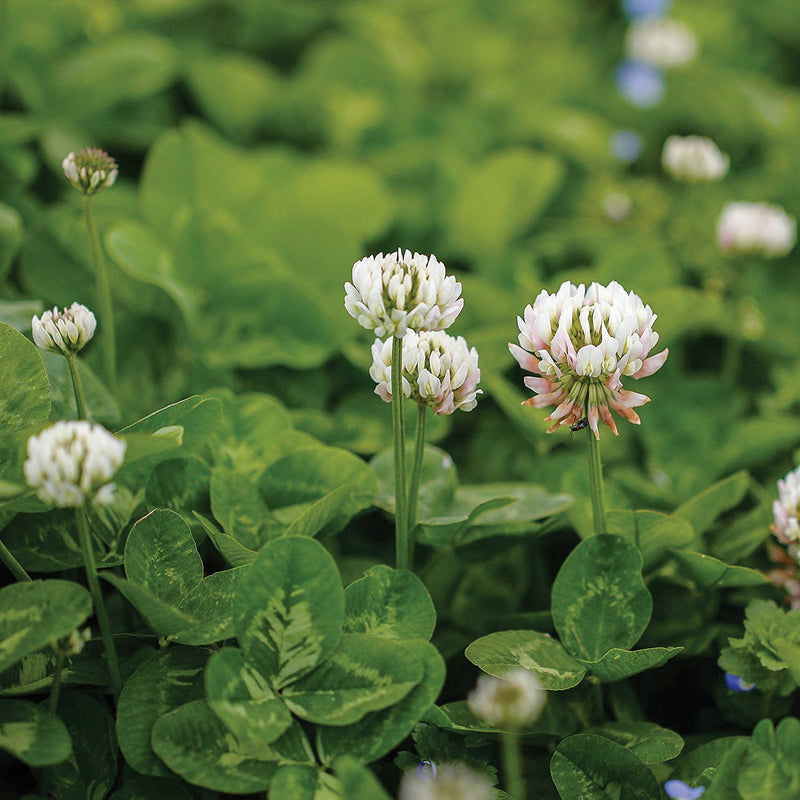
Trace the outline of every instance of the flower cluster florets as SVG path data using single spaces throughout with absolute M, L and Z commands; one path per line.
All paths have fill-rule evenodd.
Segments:
M 398 250 L 387 255 L 380 254 L 363 258 L 352 267 L 352 283 L 345 283 L 345 306 L 349 314 L 357 320 L 362 327 L 372 330 L 377 337 L 382 339 L 390 336 L 403 337 L 407 331 L 439 331 L 450 326 L 462 308 L 461 285 L 454 277 L 445 275 L 445 266 L 434 257 Z
M 399 800 L 493 800 L 495 793 L 493 787 L 486 778 L 461 765 L 441 764 L 434 770 L 421 772 L 417 771 L 410 771 L 405 774 L 400 786 Z
M 467 703 L 470 710 L 476 717 L 495 726 L 512 730 L 522 728 L 534 722 L 540 715 L 546 700 L 546 693 L 535 674 L 525 669 L 509 670 L 502 678 L 482 674 L 478 679 L 476 687 L 467 697 Z
M 92 311 L 82 304 L 73 301 L 71 306 L 60 311 L 57 307 L 44 312 L 41 317 L 34 316 L 31 323 L 33 339 L 36 345 L 43 349 L 58 352 L 68 356 L 81 350 L 92 337 L 96 328 L 96 319 Z
M 766 203 L 732 202 L 724 207 L 717 225 L 717 241 L 723 251 L 734 254 L 751 254 L 769 257 L 781 257 L 791 251 L 797 240 L 797 221 L 789 215 L 779 206 Z
M 720 150 L 711 138 L 699 136 L 683 136 L 672 135 L 666 139 L 662 152 L 662 163 L 664 170 L 677 180 L 688 182 L 717 181 L 725 177 L 730 169 L 730 158 Z
M 787 474 L 784 478 L 777 481 L 779 498 L 773 502 L 773 515 L 774 521 L 770 528 L 777 538 L 784 544 L 795 544 L 800 542 L 800 523 L 797 518 L 800 511 L 800 466 Z
M 649 357 L 659 338 L 653 327 L 657 315 L 634 292 L 628 293 L 617 281 L 604 286 L 594 282 L 587 288 L 566 281 L 554 295 L 542 291 L 533 304 L 526 307 L 523 318 L 518 318 L 520 345 L 510 344 L 511 353 L 522 367 L 537 377 L 525 377 L 525 385 L 536 394 L 525 403 L 538 408 L 556 406 L 547 419 L 553 422 L 550 433 L 562 425 L 574 425 L 586 421 L 599 439 L 598 421 L 602 420 L 617 435 L 617 430 L 611 409 L 637 425 L 641 420 L 633 409 L 650 401 L 648 397 L 622 388 L 623 377 L 641 378 L 655 373 L 666 361 L 668 350 Z
M 97 505 L 109 505 L 113 500 L 115 484 L 109 483 L 123 462 L 127 443 L 116 438 L 101 426 L 82 421 L 59 421 L 37 435 L 30 437 L 27 444 L 28 457 L 23 466 L 25 477 L 29 485 L 36 489 L 37 495 L 41 501 L 58 507 L 80 507 L 90 500 Z
M 692 29 L 680 21 L 667 18 L 642 18 L 634 21 L 629 28 L 626 38 L 626 50 L 628 57 L 636 61 L 649 64 L 660 69 L 669 69 L 679 67 L 689 63 L 696 57 L 698 50 L 698 41 Z
M 440 331 L 416 333 L 410 329 L 403 339 L 403 372 L 402 383 L 404 396 L 432 408 L 439 415 L 451 414 L 457 410 L 470 411 L 477 405 L 477 396 L 483 392 L 477 388 L 480 378 L 477 349 L 469 348 L 464 337 L 455 337 Z M 369 374 L 377 384 L 375 391 L 386 402 L 391 402 L 392 338 L 383 341 L 377 338 L 372 347 L 373 362 Z
M 70 152 L 61 163 L 65 176 L 73 186 L 85 195 L 91 195 L 104 188 L 110 187 L 116 180 L 118 173 L 118 167 L 114 159 L 104 151 L 98 148 L 89 147 L 77 152 Z

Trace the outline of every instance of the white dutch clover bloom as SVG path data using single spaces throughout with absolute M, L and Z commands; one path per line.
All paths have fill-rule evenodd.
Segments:
M 86 195 L 91 195 L 104 188 L 112 186 L 118 176 L 118 168 L 114 159 L 101 149 L 89 147 L 79 151 L 69 153 L 62 162 L 62 168 L 67 179 L 77 190 Z
M 109 505 L 113 500 L 114 486 L 110 481 L 123 463 L 126 445 L 101 426 L 81 420 L 77 421 L 60 421 L 28 439 L 27 448 L 28 457 L 23 466 L 26 482 L 35 489 L 40 501 L 62 508 L 79 507 L 90 501 L 97 505 Z
M 729 170 L 730 158 L 720 150 L 711 138 L 699 136 L 685 136 L 671 135 L 666 140 L 663 147 L 661 159 L 664 170 L 677 180 L 688 182 L 717 181 L 725 177 Z
M 800 524 L 797 519 L 800 511 L 800 467 L 798 467 L 777 482 L 779 498 L 773 502 L 773 513 L 774 521 L 771 528 L 776 537 L 784 544 L 794 544 L 800 542 Z
M 77 628 L 73 629 L 68 635 L 59 639 L 55 645 L 55 649 L 60 652 L 65 656 L 74 656 L 81 653 L 86 643 L 91 640 L 91 629 L 87 627 L 81 630 Z
M 398 250 L 387 255 L 380 254 L 363 258 L 353 266 L 352 281 L 345 284 L 345 308 L 363 327 L 373 331 L 378 338 L 393 336 L 401 338 L 409 331 L 438 331 L 449 327 L 460 312 L 464 301 L 460 299 L 461 285 L 454 277 L 446 275 L 444 265 L 432 256 Z
M 796 243 L 797 233 L 797 222 L 779 206 L 766 203 L 732 202 L 725 205 L 717 224 L 717 242 L 723 251 L 734 254 L 752 254 L 770 257 L 781 257 L 790 252 Z
M 436 771 L 410 771 L 405 774 L 400 784 L 399 800 L 493 800 L 495 796 L 494 789 L 486 778 L 461 765 L 442 764 L 437 766 Z
M 509 344 L 512 354 L 522 368 L 535 374 L 525 378 L 524 384 L 536 394 L 525 403 L 537 408 L 556 407 L 547 418 L 553 423 L 548 432 L 555 431 L 559 426 L 587 424 L 599 439 L 598 421 L 602 421 L 618 434 L 611 409 L 637 425 L 641 420 L 633 409 L 650 401 L 648 397 L 622 388 L 623 377 L 641 378 L 655 373 L 666 361 L 668 350 L 649 357 L 659 338 L 652 327 L 657 317 L 634 292 L 629 293 L 614 280 L 607 287 L 593 282 L 588 289 L 565 282 L 554 295 L 542 291 L 533 304 L 525 307 L 524 318 L 518 318 L 519 345 Z
M 522 728 L 534 722 L 540 715 L 545 704 L 547 695 L 536 675 L 528 669 L 512 669 L 504 674 L 502 678 L 484 674 L 479 677 L 475 689 L 467 696 L 467 703 L 470 710 L 476 717 L 494 726 L 512 730 Z
M 649 64 L 660 69 L 669 69 L 686 65 L 696 57 L 698 50 L 698 41 L 693 31 L 685 24 L 674 19 L 657 17 L 636 20 L 630 25 L 626 37 L 626 52 L 629 58 Z
M 474 347 L 470 349 L 463 337 L 454 337 L 442 331 L 426 331 L 419 334 L 410 330 L 403 339 L 403 394 L 420 404 L 427 405 L 440 415 L 452 414 L 456 410 L 470 411 L 476 406 L 478 395 L 483 393 L 477 386 L 480 380 L 477 351 Z M 375 391 L 386 403 L 391 400 L 392 338 L 383 341 L 376 339 L 372 347 L 373 362 L 369 374 L 377 384 Z
M 66 356 L 76 353 L 82 349 L 92 337 L 96 328 L 96 319 L 92 311 L 82 304 L 73 301 L 71 306 L 60 311 L 58 307 L 45 311 L 41 317 L 33 316 L 31 324 L 33 339 L 36 345 L 45 350 L 59 352 Z

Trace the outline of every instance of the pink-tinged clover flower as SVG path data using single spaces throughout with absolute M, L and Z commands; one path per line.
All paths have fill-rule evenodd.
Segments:
M 349 314 L 357 320 L 361 326 L 370 330 L 379 338 L 394 336 L 401 338 L 409 331 L 441 331 L 451 325 L 461 310 L 464 300 L 460 298 L 461 284 L 452 276 L 446 276 L 444 265 L 432 255 L 428 256 L 398 249 L 395 253 L 364 257 L 353 266 L 352 281 L 345 284 L 345 307 Z
M 547 419 L 553 423 L 547 432 L 553 432 L 560 426 L 578 425 L 585 419 L 598 439 L 600 420 L 618 434 L 612 410 L 637 425 L 641 420 L 633 409 L 650 401 L 648 396 L 621 388 L 624 377 L 639 379 L 655 373 L 666 361 L 668 350 L 652 356 L 648 355 L 660 338 L 652 327 L 657 317 L 638 296 L 612 281 L 607 287 L 594 282 L 588 287 L 565 282 L 554 295 L 543 290 L 532 305 L 526 306 L 523 318 L 519 318 L 519 345 L 509 344 L 510 351 L 522 368 L 534 374 L 525 378 L 525 385 L 536 394 L 524 403 L 539 408 L 555 406 Z
M 477 388 L 480 378 L 477 349 L 469 348 L 464 337 L 454 337 L 442 331 L 424 331 L 418 334 L 410 329 L 402 340 L 403 370 L 402 383 L 404 396 L 431 408 L 439 415 L 449 415 L 457 410 L 470 411 L 477 405 L 477 396 L 483 392 Z M 375 391 L 385 402 L 391 402 L 392 338 L 390 338 L 384 341 L 376 339 L 372 347 L 373 362 L 369 374 L 377 384 Z

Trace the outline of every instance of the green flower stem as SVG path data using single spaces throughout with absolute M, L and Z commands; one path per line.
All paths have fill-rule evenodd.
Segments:
M 72 353 L 66 357 L 72 381 L 76 403 L 78 418 L 82 420 L 88 419 L 86 402 L 78 369 L 76 354 Z
M 88 518 L 85 507 L 76 508 L 76 517 L 87 580 L 94 603 L 95 612 L 99 625 L 103 641 L 112 690 L 116 702 L 121 689 L 121 678 L 108 616 L 99 583 L 89 527 Z
M 101 324 L 104 328 L 104 334 L 101 338 L 103 362 L 105 378 L 113 392 L 116 388 L 115 328 L 112 298 L 109 280 L 104 258 L 91 206 L 91 199 L 90 195 L 83 195 L 83 208 L 96 278 L 98 309 L 100 313 Z
M 409 569 L 409 557 L 408 514 L 407 508 L 405 423 L 404 416 L 402 382 L 402 338 L 394 336 L 392 346 L 392 358 L 391 383 L 394 449 L 395 497 L 395 520 L 396 568 Z
M 64 662 L 64 655 L 60 648 L 57 650 L 56 662 L 51 687 L 48 708 L 51 713 L 56 714 L 58 705 L 61 685 L 62 670 Z
M 589 462 L 589 473 L 593 516 L 595 535 L 606 534 L 605 510 L 602 471 L 599 440 L 594 435 L 592 431 L 588 429 L 587 434 Z
M 525 800 L 526 791 L 522 765 L 522 755 L 519 735 L 511 732 L 504 732 L 501 737 L 503 771 L 506 789 L 509 795 L 516 800 Z
M 408 494 L 408 518 L 409 540 L 409 568 L 413 567 L 414 546 L 415 540 L 414 532 L 416 527 L 419 489 L 424 455 L 427 414 L 427 405 L 420 403 L 418 407 L 418 411 L 414 460 Z
M 13 575 L 18 582 L 23 582 L 32 580 L 28 574 L 4 543 L 0 539 L 0 558 Z

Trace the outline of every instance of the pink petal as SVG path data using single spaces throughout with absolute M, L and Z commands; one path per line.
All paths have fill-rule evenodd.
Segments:
M 535 356 L 517 345 L 509 342 L 509 349 L 512 355 L 522 368 L 528 371 L 539 374 L 538 361 Z
M 667 359 L 669 352 L 668 348 L 658 354 L 650 357 L 643 361 L 642 366 L 632 377 L 636 378 L 636 379 L 649 376 L 653 374 L 661 368 Z

